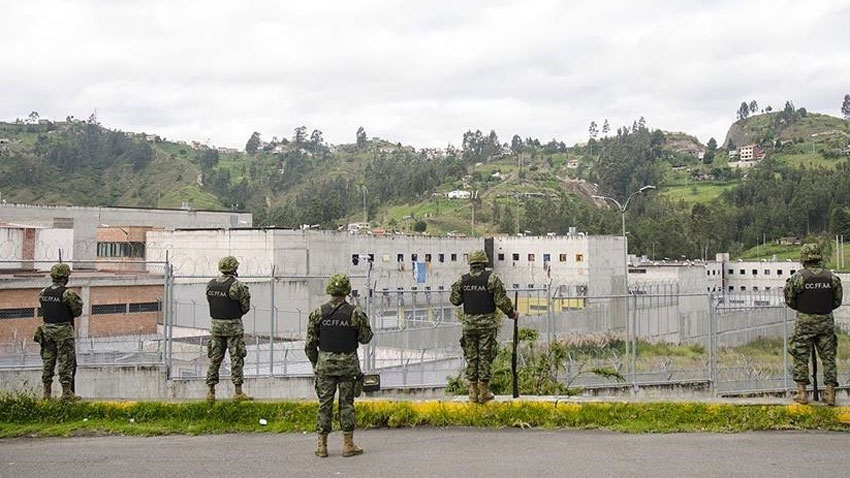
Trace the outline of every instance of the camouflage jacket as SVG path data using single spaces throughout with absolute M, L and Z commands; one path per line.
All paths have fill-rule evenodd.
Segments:
M 499 318 L 498 311 L 490 314 L 468 315 L 461 310 L 458 314 L 459 319 L 463 325 L 464 330 L 469 331 L 491 329 L 499 326 Z M 493 294 L 496 307 L 508 316 L 512 316 L 514 312 L 514 305 L 508 297 L 504 286 L 501 280 L 495 273 L 490 275 L 487 286 L 487 290 Z M 461 306 L 463 302 L 462 276 L 452 286 L 450 298 L 450 302 L 456 306 Z M 484 272 L 484 267 L 471 267 L 470 274 L 476 277 Z
M 322 306 L 310 313 L 307 331 L 307 339 L 305 345 L 305 352 L 312 365 L 316 375 L 337 376 L 354 376 L 360 373 L 360 366 L 357 352 L 343 353 L 325 352 L 318 349 L 319 339 L 317 328 L 318 324 L 322 317 Z M 357 339 L 360 344 L 367 344 L 372 340 L 373 334 L 368 317 L 359 307 L 355 307 L 352 316 L 352 326 L 357 329 Z M 340 301 L 332 299 L 329 303 L 334 306 L 338 305 Z
M 785 304 L 790 308 L 796 310 L 796 303 L 797 295 L 802 291 L 805 280 L 799 270 L 787 280 L 784 291 Z M 835 309 L 841 306 L 843 298 L 843 291 L 840 278 L 836 274 L 832 274 L 833 300 L 832 308 Z M 820 315 L 797 312 L 797 318 L 822 317 L 832 317 L 832 313 Z M 815 273 L 821 273 L 823 266 L 819 263 L 805 267 Z
M 66 289 L 62 296 L 62 303 L 70 308 L 73 317 L 78 317 L 82 314 L 83 302 L 77 293 L 70 289 Z M 48 288 L 55 289 L 64 285 L 62 284 L 55 282 Z M 39 301 L 41 301 L 43 292 L 48 289 L 46 288 L 39 293 Z

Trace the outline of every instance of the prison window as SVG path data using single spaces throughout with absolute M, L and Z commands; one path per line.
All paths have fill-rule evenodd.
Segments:
M 546 262 L 551 262 L 551 254 L 543 254 L 543 261 Z
M 783 275 L 783 271 L 780 269 L 779 268 L 776 272 L 776 275 L 780 275 L 779 276 Z
M 454 262 L 455 261 L 457 261 L 457 255 L 458 254 L 454 253 L 450 255 L 450 260 Z
M 517 253 L 513 253 L 512 256 L 512 260 L 515 261 L 519 261 L 519 254 Z
M 530 262 L 534 262 L 535 260 L 535 254 L 531 253 L 529 254 L 528 255 L 528 261 Z
M 411 254 L 411 261 L 413 262 L 417 262 L 418 258 L 418 254 Z
M 766 269 L 762 272 L 764 272 L 764 275 L 770 275 L 770 270 L 768 269 Z
M 425 254 L 425 262 L 430 263 L 432 260 L 432 255 L 430 254 Z
M 505 254 L 503 253 L 499 253 L 497 256 L 499 261 L 504 261 L 505 259 Z
M 740 275 L 745 275 L 745 271 L 744 269 L 740 269 L 739 272 Z
M 469 255 L 470 254 L 466 253 L 464 255 L 463 253 L 463 258 L 464 262 L 468 262 Z
M 567 254 L 560 254 L 559 257 L 559 261 L 562 262 L 566 262 L 567 260 Z
M 96 305 L 92 305 L 91 310 L 91 314 L 94 315 L 119 314 L 127 313 L 127 304 L 98 304 Z
M 148 302 L 144 303 L 129 303 L 129 313 L 155 312 L 160 310 L 160 302 Z
M 790 270 L 790 274 L 792 275 L 795 274 L 796 270 L 792 270 L 794 269 Z
M 441 263 L 445 262 L 445 254 L 441 253 L 439 254 L 438 255 L 438 261 Z
M 583 262 L 583 254 L 576 254 L 575 259 L 576 257 L 576 262 Z
M 733 275 L 734 274 L 734 270 L 732 269 L 728 269 L 728 273 L 729 275 Z
M 752 269 L 752 275 L 754 276 L 758 275 L 758 273 L 757 269 Z
M 403 262 L 404 260 L 404 254 L 397 254 L 397 262 Z
M 8 308 L 4 309 L 0 309 L 0 319 L 9 319 L 28 318 L 32 318 L 35 312 L 35 308 Z

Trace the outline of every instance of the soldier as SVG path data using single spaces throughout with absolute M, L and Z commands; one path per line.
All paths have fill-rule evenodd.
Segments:
M 327 457 L 327 438 L 332 429 L 333 404 L 335 392 L 339 388 L 339 419 L 344 438 L 343 447 L 343 456 L 347 457 L 362 454 L 363 450 L 354 444 L 355 413 L 354 404 L 356 382 L 362 378 L 357 351 L 358 344 L 368 344 L 373 336 L 368 317 L 360 308 L 348 303 L 345 298 L 352 291 L 349 279 L 345 274 L 335 274 L 330 278 L 325 291 L 331 296 L 331 300 L 313 311 L 309 317 L 305 352 L 311 363 L 315 374 L 315 387 L 319 403 L 317 418 L 317 428 L 318 440 L 315 454 L 320 457 Z
M 74 291 L 66 287 L 72 270 L 67 264 L 61 263 L 53 266 L 50 273 L 53 284 L 40 292 L 39 297 L 44 323 L 36 329 L 34 340 L 40 344 L 40 352 L 43 362 L 43 399 L 51 399 L 54 371 L 57 361 L 59 377 L 62 388 L 61 400 L 74 400 L 79 398 L 73 392 L 73 376 L 76 365 L 74 319 L 82 314 L 83 301 Z
M 231 361 L 231 379 L 235 387 L 233 398 L 237 401 L 253 400 L 242 391 L 244 359 L 247 353 L 243 335 L 244 331 L 242 318 L 250 309 L 250 292 L 247 286 L 236 279 L 239 263 L 234 256 L 226 256 L 219 261 L 218 268 L 222 275 L 207 284 L 206 294 L 210 309 L 211 321 L 211 334 L 208 353 L 210 361 L 206 382 L 208 386 L 207 402 L 215 403 L 215 387 L 219 380 L 219 369 L 226 351 L 229 350 Z
M 836 358 L 837 339 L 832 311 L 841 305 L 843 292 L 840 279 L 830 271 L 823 267 L 821 250 L 818 244 L 804 244 L 801 250 L 801 261 L 803 268 L 788 279 L 784 290 L 786 304 L 797 312 L 795 331 L 790 340 L 789 352 L 793 357 L 794 364 L 793 377 L 797 385 L 797 392 L 793 400 L 802 404 L 808 404 L 807 386 L 810 382 L 808 363 L 812 353 L 812 346 L 816 347 L 823 365 L 824 381 L 826 385 L 824 400 L 827 405 L 835 406 L 835 388 L 837 384 Z
M 503 284 L 497 275 L 485 270 L 489 258 L 483 250 L 471 252 L 468 259 L 470 273 L 464 275 L 452 285 L 450 300 L 453 305 L 458 306 L 463 305 L 463 312 L 460 317 L 463 327 L 460 343 L 467 363 L 465 375 L 468 382 L 468 396 L 470 402 L 483 404 L 494 398 L 488 387 L 491 376 L 491 365 L 498 351 L 497 335 L 499 326 L 497 308 L 516 321 L 518 314 L 507 295 Z

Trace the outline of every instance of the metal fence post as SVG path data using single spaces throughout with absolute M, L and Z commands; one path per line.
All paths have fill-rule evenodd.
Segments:
M 788 377 L 788 335 L 787 326 L 788 308 L 783 306 L 783 386 L 786 397 L 789 390 Z
M 721 301 L 725 301 L 725 293 L 721 293 L 721 295 L 717 298 L 716 303 L 712 305 L 711 310 L 710 335 L 710 340 L 712 352 L 712 360 L 710 365 L 711 383 L 713 384 L 715 395 L 717 394 L 718 384 L 718 356 L 719 352 L 718 335 L 718 330 L 719 326 L 718 319 L 718 311 Z
M 270 361 L 270 367 L 269 376 L 274 376 L 274 367 L 275 363 L 274 359 L 275 347 L 276 319 L 275 294 L 275 267 L 273 264 L 271 268 L 270 285 L 270 325 L 269 329 Z

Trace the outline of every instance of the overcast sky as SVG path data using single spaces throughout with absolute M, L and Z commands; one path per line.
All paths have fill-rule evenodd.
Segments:
M 756 99 L 760 106 L 782 107 L 787 98 L 811 111 L 839 116 L 841 100 L 850 90 L 850 1 L 667 1 L 583 2 L 534 0 L 516 1 L 282 1 L 74 0 L 1 0 L 0 5 L 0 120 L 13 120 L 34 110 L 47 118 L 87 117 L 94 111 L 106 127 L 242 148 L 253 130 L 259 131 L 265 140 L 288 135 L 299 125 L 321 130 L 329 143 L 353 143 L 358 126 L 364 126 L 368 134 L 419 147 L 458 145 L 466 129 L 496 130 L 504 143 L 514 134 L 575 143 L 586 140 L 589 121 L 609 119 L 613 130 L 645 115 L 650 127 L 691 132 L 705 143 L 712 135 L 721 141 L 741 101 Z

